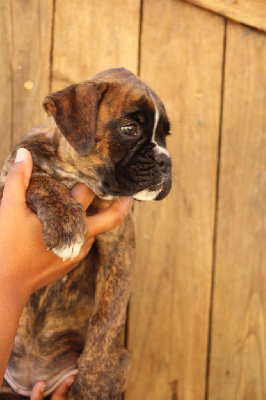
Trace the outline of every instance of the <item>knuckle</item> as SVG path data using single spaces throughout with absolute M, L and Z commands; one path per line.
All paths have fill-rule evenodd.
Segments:
M 116 225 L 120 225 L 123 221 L 125 217 L 125 216 L 124 212 L 120 209 L 117 209 L 114 215 L 114 224 Z

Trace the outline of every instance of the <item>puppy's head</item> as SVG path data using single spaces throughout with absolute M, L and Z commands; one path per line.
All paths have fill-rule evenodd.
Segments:
M 131 196 L 139 200 L 159 200 L 163 198 L 169 193 L 171 186 L 171 159 L 166 147 L 166 137 L 169 133 L 170 127 L 169 121 L 163 104 L 155 93 L 150 88 L 131 72 L 123 68 L 105 70 L 88 81 L 70 86 L 60 91 L 48 95 L 45 99 L 43 104 L 45 109 L 55 120 L 62 134 L 75 151 L 79 175 L 94 191 L 100 198 L 109 199 L 119 196 Z

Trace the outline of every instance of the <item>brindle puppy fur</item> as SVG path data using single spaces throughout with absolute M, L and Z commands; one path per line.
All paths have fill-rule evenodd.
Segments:
M 67 88 L 47 96 L 44 101 L 44 107 L 48 114 L 47 123 L 27 133 L 14 148 L 4 166 L 1 174 L 0 189 L 2 193 L 8 171 L 13 163 L 18 147 L 24 147 L 31 151 L 34 164 L 32 176 L 27 193 L 27 204 L 39 217 L 43 225 L 43 234 L 47 247 L 63 258 L 72 258 L 79 252 L 87 233 L 86 214 L 80 204 L 71 198 L 70 189 L 78 182 L 83 182 L 93 189 L 97 196 L 93 204 L 86 212 L 91 214 L 106 206 L 109 201 L 120 196 L 132 195 L 139 199 L 161 199 L 168 194 L 171 184 L 171 166 L 169 154 L 165 147 L 165 136 L 169 130 L 169 122 L 163 105 L 155 93 L 132 73 L 124 69 L 112 69 L 99 74 L 91 80 Z M 124 324 L 132 277 L 134 258 L 134 232 L 131 218 L 129 215 L 117 228 L 98 236 L 92 250 L 76 269 L 60 280 L 40 290 L 32 295 L 22 313 L 13 349 L 8 366 L 8 375 L 12 380 L 28 390 L 28 394 L 36 381 L 45 379 L 48 383 L 47 396 L 53 389 L 53 378 L 63 376 L 76 366 L 78 370 L 75 381 L 69 393 L 68 399 L 88 399 L 95 400 L 118 399 L 125 386 L 129 365 L 129 357 L 120 340 Z M 24 398 L 12 390 L 5 380 L 0 400 Z M 121 127 L 127 126 L 125 133 Z

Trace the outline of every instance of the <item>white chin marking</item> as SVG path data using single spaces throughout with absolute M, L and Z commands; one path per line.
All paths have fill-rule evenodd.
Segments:
M 80 241 L 78 241 L 67 246 L 52 248 L 52 251 L 59 257 L 63 259 L 63 261 L 67 260 L 68 259 L 72 259 L 78 256 L 79 253 L 84 242 L 84 240 Z
M 134 199 L 142 201 L 146 201 L 153 200 L 158 196 L 162 189 L 159 189 L 155 191 L 150 191 L 147 189 L 138 193 L 133 196 Z

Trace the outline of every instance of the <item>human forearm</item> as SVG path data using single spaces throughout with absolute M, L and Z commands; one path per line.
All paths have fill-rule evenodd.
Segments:
M 0 279 L 0 387 L 1 387 L 3 378 L 9 358 L 13 345 L 18 324 L 21 313 L 25 304 L 25 300 L 16 292 L 16 288 L 12 287 L 5 279 Z

